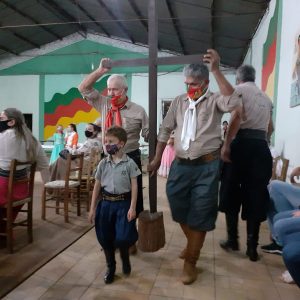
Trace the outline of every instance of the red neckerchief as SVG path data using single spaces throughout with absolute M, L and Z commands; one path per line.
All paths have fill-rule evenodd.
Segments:
M 106 116 L 105 126 L 107 130 L 109 128 L 113 125 L 122 126 L 122 120 L 120 112 L 120 109 L 125 105 L 128 100 L 128 99 L 127 95 L 126 98 L 124 102 L 118 104 L 118 100 L 123 96 L 121 95 L 117 96 L 116 96 L 111 99 L 111 107 L 108 112 Z M 115 124 L 113 124 L 113 120 L 115 119 Z M 114 119 L 114 115 L 115 113 L 115 117 Z

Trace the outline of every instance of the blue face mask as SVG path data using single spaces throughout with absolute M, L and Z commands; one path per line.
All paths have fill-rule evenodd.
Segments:
M 105 145 L 106 149 L 106 152 L 111 155 L 112 155 L 116 154 L 119 150 L 118 145 L 116 144 L 107 144 Z

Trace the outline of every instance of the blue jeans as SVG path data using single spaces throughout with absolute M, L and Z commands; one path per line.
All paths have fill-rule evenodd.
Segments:
M 276 237 L 276 241 L 283 246 L 283 258 L 286 266 L 289 272 L 297 285 L 300 287 L 300 217 L 294 217 L 293 212 L 300 210 L 291 210 L 276 214 L 273 219 L 274 223 L 274 233 Z
M 286 266 L 288 270 L 298 287 L 300 287 L 300 231 L 299 233 L 295 233 L 290 235 L 293 240 L 293 241 L 289 242 L 283 249 L 283 258 Z
M 272 236 L 275 240 L 274 225 L 274 217 L 277 213 L 285 211 L 289 211 L 291 210 L 298 209 L 300 205 L 300 188 L 296 186 L 291 185 L 291 184 L 276 180 L 274 180 L 268 185 L 269 190 L 270 198 L 271 199 L 267 214 L 268 220 L 269 225 Z
M 288 243 L 290 239 L 290 235 L 294 233 L 299 233 L 300 235 L 300 217 L 293 217 L 293 212 L 297 211 L 299 210 L 291 210 L 287 211 L 281 212 L 275 215 L 273 219 L 274 221 L 274 234 L 275 239 L 278 244 L 283 246 L 287 244 Z

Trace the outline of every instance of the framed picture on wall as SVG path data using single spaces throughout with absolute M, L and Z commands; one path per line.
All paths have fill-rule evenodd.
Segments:
M 167 98 L 169 99 L 162 99 L 161 104 L 162 105 L 161 108 L 161 119 L 162 117 L 161 122 L 164 119 L 167 113 L 173 99 L 171 98 Z

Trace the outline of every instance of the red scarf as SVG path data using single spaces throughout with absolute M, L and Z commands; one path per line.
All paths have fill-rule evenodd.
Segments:
M 128 100 L 128 99 L 127 95 L 126 98 L 124 102 L 118 103 L 119 99 L 123 96 L 121 95 L 117 96 L 116 96 L 111 99 L 111 107 L 108 112 L 106 116 L 105 126 L 107 130 L 109 128 L 113 125 L 122 126 L 122 120 L 120 112 L 120 109 L 125 105 Z M 115 119 L 115 124 L 113 124 L 113 120 Z M 114 115 L 115 113 L 115 117 Z

